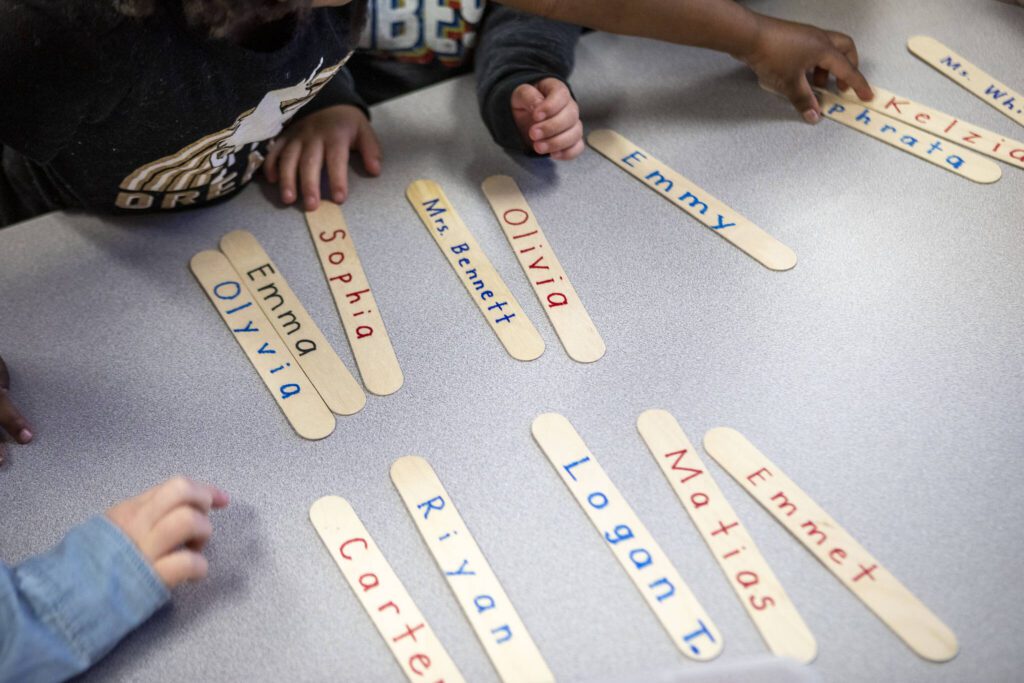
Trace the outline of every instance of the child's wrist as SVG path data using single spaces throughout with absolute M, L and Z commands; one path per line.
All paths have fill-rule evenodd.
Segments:
M 755 59 L 762 42 L 767 23 L 767 17 L 744 7 L 745 16 L 743 23 L 737 23 L 734 41 L 735 48 L 728 51 L 735 58 L 747 64 Z

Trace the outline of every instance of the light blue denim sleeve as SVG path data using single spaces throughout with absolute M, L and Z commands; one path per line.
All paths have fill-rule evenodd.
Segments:
M 170 594 L 129 539 L 105 517 L 97 516 L 71 530 L 59 545 L 50 551 L 33 557 L 14 567 L 0 564 L 0 683 L 61 681 L 82 672 L 101 658 L 128 633 L 145 621 L 170 598 Z

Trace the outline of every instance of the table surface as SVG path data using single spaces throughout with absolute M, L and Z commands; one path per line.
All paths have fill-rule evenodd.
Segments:
M 767 650 L 634 429 L 636 417 L 650 406 L 671 410 L 696 444 L 712 426 L 735 426 L 817 500 L 958 634 L 962 652 L 946 665 L 920 660 L 715 465 L 710 468 L 820 642 L 814 671 L 828 681 L 1018 681 L 1024 594 L 1017 581 L 1024 554 L 1021 453 L 1024 446 L 1024 242 L 1021 238 L 1024 172 L 1007 167 L 996 185 L 979 186 L 828 121 L 808 127 L 726 55 L 597 33 L 582 40 L 573 85 L 589 129 L 613 127 L 795 249 L 800 262 L 790 273 L 767 270 L 592 151 L 566 165 L 506 154 L 491 143 L 477 115 L 472 80 L 454 80 L 376 107 L 373 121 L 385 145 L 385 176 L 353 179 L 346 215 L 407 379 L 397 395 L 374 398 L 320 443 L 297 438 L 188 270 L 188 259 L 240 227 L 256 234 L 350 368 L 355 367 L 300 211 L 276 205 L 270 190 L 255 185 L 226 205 L 178 215 L 110 218 L 60 212 L 0 231 L 0 347 L 13 372 L 17 398 L 38 429 L 36 442 L 13 450 L 0 476 L 0 553 L 9 564 L 46 549 L 76 522 L 177 472 L 218 483 L 234 496 L 230 508 L 216 515 L 209 580 L 177 590 L 174 600 L 95 668 L 89 679 L 402 680 L 399 670 L 306 518 L 310 504 L 325 493 L 348 497 L 469 681 L 497 679 L 391 484 L 388 466 L 401 455 L 420 454 L 432 462 L 552 668 L 561 680 L 664 680 L 701 669 L 678 652 L 530 437 L 531 419 L 551 409 L 567 416 L 698 595 L 726 637 L 725 665 L 763 657 Z M 879 85 L 1009 136 L 1023 138 L 1021 129 L 908 53 L 906 37 L 928 33 L 1021 90 L 1024 9 L 997 2 L 875 2 L 753 2 L 757 10 L 843 30 L 857 37 L 865 73 Z M 576 364 L 562 350 L 478 187 L 485 177 L 502 172 L 516 177 L 607 343 L 608 354 L 594 365 Z M 535 362 L 519 363 L 505 353 L 403 196 L 408 183 L 423 176 L 439 182 L 545 338 L 548 350 Z

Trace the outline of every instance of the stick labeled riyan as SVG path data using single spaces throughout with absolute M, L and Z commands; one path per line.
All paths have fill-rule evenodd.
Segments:
M 211 301 L 297 433 L 306 439 L 323 439 L 335 429 L 335 418 L 303 372 L 274 328 L 253 299 L 226 257 L 219 251 L 208 250 L 196 254 L 190 261 L 191 270 Z
M 666 198 L 769 269 L 780 271 L 792 269 L 798 261 L 794 252 L 752 222 L 723 203 L 616 132 L 605 129 L 591 132 L 587 138 L 590 145 L 616 164 Z
M 640 592 L 676 645 L 685 656 L 698 660 L 710 660 L 721 652 L 723 641 L 719 632 L 675 567 L 602 468 L 567 419 L 555 412 L 537 416 L 532 425 L 533 435 L 538 444 Z
M 935 39 L 927 36 L 919 35 L 908 39 L 908 49 L 920 59 L 1020 125 L 1024 126 L 1024 96 L 1005 85 Z
M 544 343 L 538 332 L 457 213 L 438 184 L 430 180 L 416 180 L 407 189 L 407 198 L 438 245 L 492 329 L 512 357 L 524 361 L 534 360 L 544 352 Z
M 931 661 L 947 661 L 957 654 L 958 646 L 955 634 L 848 533 L 777 467 L 738 432 L 728 428 L 716 428 L 705 434 L 704 449 L 754 498 L 917 654 Z
M 428 462 L 421 457 L 407 456 L 396 461 L 391 468 L 391 477 L 419 531 L 502 680 L 506 683 L 543 683 L 555 680 L 537 647 L 450 497 Z
M 732 586 L 751 619 L 774 654 L 789 657 L 806 663 L 814 660 L 817 650 L 815 638 L 789 598 L 780 582 L 761 553 L 674 417 L 665 410 L 647 410 L 638 418 L 637 427 L 647 446 Z
M 815 89 L 822 107 L 822 115 L 941 168 L 979 183 L 990 183 L 998 181 L 1002 173 L 1000 165 L 975 153 L 912 126 L 906 125 L 884 114 L 874 111 L 864 104 L 857 104 L 825 90 Z
M 225 234 L 220 243 L 221 251 L 225 254 L 281 338 L 286 341 L 299 365 L 330 409 L 339 415 L 351 415 L 362 409 L 366 400 L 364 393 L 280 272 L 254 236 L 248 232 L 240 230 Z
M 317 500 L 310 508 L 309 517 L 318 534 L 352 590 L 410 681 L 440 681 L 455 683 L 463 681 L 461 674 L 388 562 L 348 502 L 337 496 L 326 496 Z
M 482 184 L 482 188 L 504 232 L 550 321 L 569 356 L 580 363 L 594 362 L 604 355 L 606 346 L 569 279 L 515 181 L 511 177 L 500 175 L 487 178 Z
M 317 210 L 305 213 L 308 227 L 363 382 L 369 392 L 382 396 L 394 393 L 403 385 L 404 377 L 382 317 L 357 253 L 351 234 L 340 207 L 333 202 L 322 201 Z
M 922 104 L 907 99 L 872 84 L 874 99 L 870 101 L 861 101 L 852 89 L 839 93 L 841 98 L 862 105 L 982 154 L 1020 168 L 1024 168 L 1024 142 L 1010 139 Z

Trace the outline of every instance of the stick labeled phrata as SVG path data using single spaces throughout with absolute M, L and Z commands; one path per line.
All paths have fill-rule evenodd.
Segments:
M 506 683 L 541 683 L 555 681 L 537 647 L 450 497 L 428 462 L 421 457 L 407 456 L 396 461 L 391 468 L 391 477 L 418 529 L 501 679 Z
M 221 251 L 225 254 L 281 338 L 285 341 L 301 368 L 329 408 L 339 415 L 351 415 L 362 409 L 366 400 L 362 390 L 280 272 L 254 236 L 248 232 L 240 230 L 225 234 L 220 243 Z
M 816 658 L 817 646 L 814 637 L 777 578 L 674 417 L 665 410 L 647 410 L 638 418 L 637 427 L 652 454 L 738 596 L 745 609 L 773 653 L 807 663 Z
M 941 168 L 979 183 L 990 183 L 998 181 L 1002 173 L 1000 165 L 977 154 L 922 130 L 902 123 L 863 104 L 857 104 L 828 91 L 816 89 L 824 116 Z
M 922 104 L 912 101 L 872 84 L 874 99 L 870 101 L 861 101 L 852 88 L 839 93 L 842 99 L 865 106 L 957 144 L 965 148 L 1020 168 L 1024 168 L 1024 142 L 1010 139 Z
M 354 244 L 350 229 L 339 206 L 333 202 L 322 201 L 317 210 L 306 213 L 307 224 L 364 385 L 369 392 L 378 395 L 390 395 L 403 385 L 404 377 L 391 341 Z
M 430 180 L 418 180 L 410 184 L 406 193 L 408 199 L 492 329 L 513 359 L 525 361 L 534 360 L 544 352 L 544 343 L 538 332 L 457 213 L 438 184 Z
M 606 348 L 602 339 L 549 242 L 516 183 L 511 177 L 499 175 L 487 178 L 482 184 L 482 188 L 508 240 L 562 344 L 571 358 L 582 363 L 594 362 L 604 355 Z
M 705 434 L 704 449 L 755 499 L 918 655 L 932 661 L 947 661 L 957 654 L 958 646 L 955 634 L 848 533 L 775 465 L 738 432 L 728 428 L 716 428 Z
M 458 669 L 349 503 L 339 496 L 326 496 L 315 501 L 309 512 L 311 522 L 354 593 L 410 681 L 443 681 L 453 683 L 464 681 Z
M 918 35 L 908 39 L 908 49 L 917 57 L 977 97 L 1024 127 L 1024 96 L 985 72 L 935 39 L 928 36 Z
M 675 567 L 602 468 L 567 419 L 555 413 L 539 415 L 533 422 L 532 431 L 536 441 L 655 614 L 676 645 L 685 656 L 698 660 L 710 660 L 721 652 L 723 641 L 719 632 Z
M 778 271 L 788 270 L 796 265 L 797 259 L 794 252 L 752 222 L 697 186 L 690 180 L 652 156 L 618 133 L 605 129 L 591 132 L 587 138 L 590 145 L 610 160 L 766 267 Z
M 191 270 L 296 432 L 306 439 L 323 439 L 335 429 L 335 418 L 251 295 L 226 257 L 219 251 L 208 250 L 196 254 L 190 261 Z

